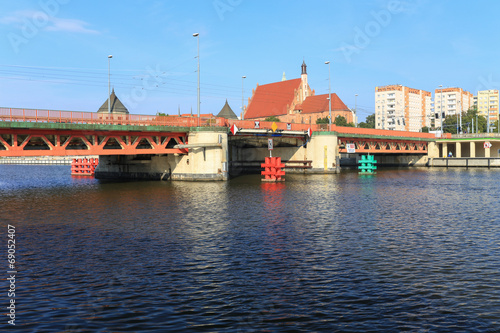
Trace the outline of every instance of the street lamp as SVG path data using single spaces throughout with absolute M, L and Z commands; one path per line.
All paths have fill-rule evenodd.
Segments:
M 197 51 L 198 49 L 197 56 L 197 69 L 198 77 L 197 96 L 197 101 L 198 107 L 197 105 L 198 119 L 198 125 L 199 127 L 200 117 L 200 65 L 199 46 L 199 33 L 194 33 L 193 36 L 197 38 Z
M 355 127 L 357 127 L 357 98 L 358 94 L 355 94 L 355 104 L 354 113 L 354 117 L 353 122 L 354 120 Z
M 329 124 L 330 126 L 332 122 L 331 107 L 331 70 L 330 61 L 326 61 L 325 64 L 327 64 L 329 69 Z M 330 129 L 328 130 L 331 130 L 331 126 Z
M 247 76 L 242 76 L 242 114 L 241 119 L 244 120 L 244 80 L 246 77 Z
M 440 119 L 441 119 L 440 123 L 441 127 L 441 137 L 443 134 L 443 114 L 444 116 L 443 107 L 443 98 L 442 85 L 439 85 L 440 89 L 441 109 L 440 107 Z
M 112 55 L 108 55 L 108 113 L 111 113 L 110 104 L 110 72 L 110 60 L 113 56 Z
M 463 132 L 462 123 L 462 105 L 461 101 L 462 100 L 458 101 L 459 105 L 458 111 L 460 112 L 460 127 L 459 125 L 460 134 L 464 133 Z
M 487 133 L 490 133 L 490 110 L 488 105 L 487 112 Z M 488 104 L 489 106 L 489 101 Z

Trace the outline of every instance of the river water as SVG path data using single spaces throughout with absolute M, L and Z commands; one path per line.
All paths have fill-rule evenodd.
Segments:
M 500 169 L 404 169 L 380 170 L 376 176 L 359 176 L 353 172 L 330 175 L 287 175 L 285 184 L 262 184 L 258 175 L 243 176 L 224 182 L 105 182 L 92 179 L 70 177 L 70 166 L 24 166 L 0 165 L 0 212 L 6 235 L 8 223 L 16 227 L 16 328 L 24 332 L 444 332 L 500 332 Z M 4 314 L 1 325 L 7 326 L 8 317 Z M 5 272 L 4 296 L 8 288 Z M 9 301 L 2 296 L 3 309 Z M 3 262 L 8 263 L 5 249 Z

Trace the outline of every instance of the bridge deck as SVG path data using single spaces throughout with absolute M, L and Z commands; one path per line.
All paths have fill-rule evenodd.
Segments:
M 283 133 L 305 136 L 309 129 L 316 135 L 326 134 L 338 136 L 339 142 L 331 144 L 338 144 L 340 153 L 348 152 L 347 145 L 354 144 L 357 153 L 427 153 L 427 142 L 436 140 L 434 134 L 346 127 L 330 125 L 276 123 L 250 120 L 228 120 L 216 117 L 192 117 L 101 114 L 93 112 L 83 112 L 25 109 L 0 108 L 0 156 L 54 156 L 77 155 L 120 155 L 186 153 L 188 148 L 180 148 L 187 144 L 188 133 L 195 131 L 218 131 L 229 132 L 229 128 L 234 124 L 248 133 L 264 129 L 269 132 L 270 128 L 277 133 Z

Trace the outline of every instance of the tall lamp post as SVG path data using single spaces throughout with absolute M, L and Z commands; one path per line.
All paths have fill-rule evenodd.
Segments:
M 461 101 L 458 101 L 459 105 L 458 111 L 460 112 L 460 123 L 459 130 L 461 132 L 456 134 L 461 134 L 463 133 L 462 122 L 462 105 Z
M 197 72 L 198 76 L 197 95 L 197 104 L 198 122 L 198 127 L 200 124 L 200 65 L 199 46 L 199 33 L 194 33 L 193 36 L 197 38 Z
M 242 76 L 242 114 L 241 119 L 244 120 L 244 80 L 246 77 L 247 76 Z
M 110 61 L 113 56 L 112 55 L 108 55 L 108 113 L 111 113 L 110 104 L 110 99 L 111 95 L 110 88 Z
M 490 133 L 490 110 L 488 106 L 487 113 L 487 133 Z
M 326 61 L 325 64 L 327 64 L 329 69 L 329 128 L 330 126 L 329 130 L 331 130 L 332 119 L 331 108 L 331 70 L 330 61 Z
M 354 115 L 355 119 L 353 119 L 354 121 L 355 127 L 357 127 L 357 98 L 358 94 L 355 94 L 355 102 Z
M 440 98 L 441 102 L 440 115 L 440 119 L 441 119 L 440 123 L 441 131 L 441 136 L 443 136 L 443 114 L 444 116 L 443 107 L 443 98 L 442 85 L 439 85 L 440 89 Z

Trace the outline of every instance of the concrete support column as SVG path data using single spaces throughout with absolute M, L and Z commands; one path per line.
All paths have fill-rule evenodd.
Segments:
M 331 134 L 315 133 L 308 144 L 308 149 L 310 152 L 312 163 L 312 172 L 330 173 L 334 173 L 338 171 L 337 159 L 338 147 L 337 149 L 338 136 Z
M 485 157 L 487 157 L 487 158 L 491 157 L 491 148 L 485 148 Z
M 460 142 L 456 142 L 455 149 L 456 147 L 456 157 L 458 158 L 462 157 L 461 154 L 461 144 Z
M 447 143 L 444 143 L 443 141 L 442 146 L 442 154 L 443 156 L 441 157 L 446 158 L 448 154 L 448 150 Z
M 469 143 L 470 147 L 470 157 L 476 157 L 475 142 L 471 142 Z
M 188 145 L 191 145 L 188 155 L 183 155 L 172 171 L 172 180 L 227 180 L 227 173 L 228 167 L 227 163 L 228 155 L 227 146 L 228 144 L 227 133 L 214 131 L 193 131 L 188 134 Z M 220 144 L 220 146 L 213 146 L 216 144 Z
M 435 142 L 428 142 L 428 147 L 427 145 L 428 153 L 428 157 L 431 158 L 439 158 L 439 144 Z

